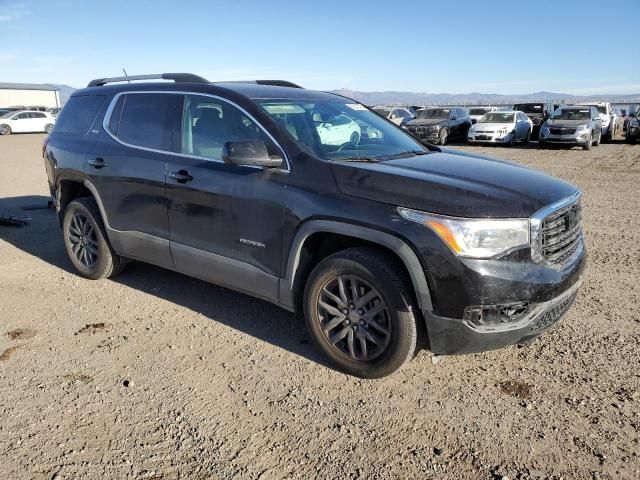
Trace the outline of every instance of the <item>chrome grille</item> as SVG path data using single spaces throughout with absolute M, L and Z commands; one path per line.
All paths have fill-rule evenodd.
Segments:
M 571 258 L 580 246 L 582 239 L 582 212 L 580 200 L 574 203 L 553 212 L 543 219 L 541 227 L 540 243 L 539 247 L 543 258 L 548 262 L 555 265 L 561 265 Z

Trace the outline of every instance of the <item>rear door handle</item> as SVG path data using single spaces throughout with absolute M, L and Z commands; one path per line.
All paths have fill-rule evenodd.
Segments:
M 107 166 L 103 158 L 99 157 L 96 158 L 90 160 L 89 159 L 88 164 L 93 166 L 94 168 L 99 169 Z
M 185 183 L 193 180 L 193 177 L 191 176 L 187 170 L 181 170 L 174 172 L 170 172 L 169 177 L 175 180 L 179 183 Z

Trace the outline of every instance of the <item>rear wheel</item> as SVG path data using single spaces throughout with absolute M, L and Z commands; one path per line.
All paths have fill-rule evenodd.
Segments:
M 5 124 L 0 124 L 0 135 L 8 135 L 12 133 L 10 126 Z
M 414 313 L 412 297 L 402 275 L 401 271 L 392 258 L 377 250 L 365 248 L 353 248 L 339 252 L 324 259 L 314 268 L 305 286 L 304 305 L 306 325 L 315 344 L 342 370 L 353 375 L 365 378 L 378 378 L 391 374 L 411 359 L 417 351 L 419 329 Z
M 46 124 L 44 128 L 44 132 L 48 134 L 53 130 L 53 125 L 51 124 Z
M 90 279 L 99 279 L 111 277 L 122 270 L 124 263 L 119 255 L 115 253 L 109 243 L 99 211 L 93 198 L 83 197 L 73 201 L 65 208 L 63 222 L 63 231 L 65 247 L 70 260 L 78 272 L 83 276 Z

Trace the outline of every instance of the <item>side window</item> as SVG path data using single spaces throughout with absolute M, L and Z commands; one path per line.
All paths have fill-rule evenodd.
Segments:
M 125 99 L 125 95 L 121 95 L 118 99 L 111 113 L 108 126 L 110 132 L 117 137 L 124 103 Z
M 28 113 L 22 113 L 13 117 L 13 120 L 20 120 L 28 118 Z
M 45 114 L 41 113 L 34 113 L 33 116 L 35 118 L 39 118 L 41 119 L 46 117 Z
M 226 142 L 234 142 L 248 140 L 259 140 L 264 142 L 270 155 L 282 155 L 279 149 L 264 131 L 252 120 L 238 108 L 221 99 L 196 95 L 185 95 L 182 118 L 180 153 L 189 154 L 214 160 L 221 160 L 224 146 Z
M 124 96 L 120 120 L 117 131 L 117 137 L 124 142 L 132 145 L 166 151 L 171 151 L 172 121 L 172 106 L 179 95 L 150 93 L 129 93 Z
M 100 109 L 106 97 L 99 95 L 83 95 L 81 96 L 71 96 L 60 113 L 55 124 L 54 131 L 63 133 L 82 134 L 88 132 Z

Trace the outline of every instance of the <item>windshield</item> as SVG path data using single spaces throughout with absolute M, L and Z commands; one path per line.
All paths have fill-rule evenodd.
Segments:
M 591 115 L 589 108 L 583 109 L 568 109 L 562 108 L 557 110 L 552 114 L 551 118 L 555 120 L 591 120 Z
M 280 127 L 302 146 L 312 150 L 319 157 L 326 160 L 339 160 L 344 159 L 368 161 L 375 161 L 397 156 L 410 156 L 426 152 L 424 147 L 409 135 L 380 117 L 362 105 L 344 100 L 322 100 L 304 101 L 263 99 L 257 101 L 263 110 L 278 123 Z
M 514 113 L 506 113 L 492 112 L 488 113 L 481 118 L 478 123 L 513 123 L 514 118 Z
M 416 118 L 421 119 L 449 119 L 450 109 L 423 109 L 416 112 Z
M 472 115 L 483 115 L 486 113 L 491 111 L 491 108 L 485 108 L 470 108 L 469 110 L 469 114 Z
M 525 113 L 537 113 L 542 115 L 544 112 L 544 105 L 542 104 L 517 104 L 515 105 L 514 106 L 514 110 L 518 110 L 521 111 Z

